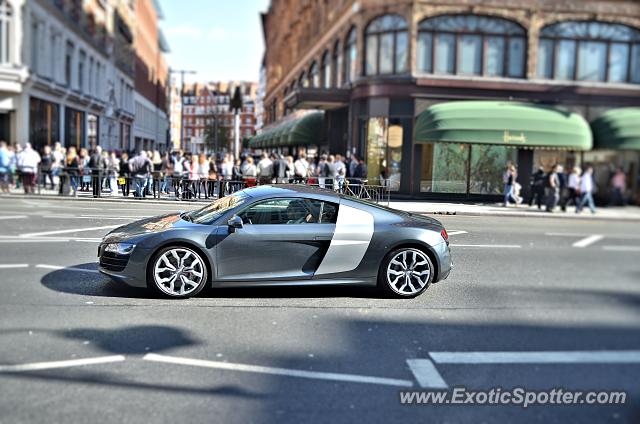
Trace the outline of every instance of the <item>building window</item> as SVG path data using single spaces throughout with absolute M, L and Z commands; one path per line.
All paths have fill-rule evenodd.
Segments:
M 320 86 L 320 76 L 317 62 L 313 61 L 310 67 L 309 72 L 309 82 L 312 88 L 319 88 Z
M 308 87 L 309 83 L 306 73 L 303 71 L 300 75 L 298 79 L 298 86 L 301 87 Z
M 78 77 L 77 79 L 78 87 L 77 87 L 80 92 L 84 92 L 84 79 L 86 54 L 84 51 L 80 51 L 79 55 L 78 66 Z
M 408 44 L 407 25 L 405 19 L 399 15 L 385 15 L 374 20 L 367 26 L 366 33 L 365 60 L 365 75 L 394 74 L 407 72 L 407 58 Z
M 332 83 L 333 87 L 340 87 L 342 81 L 343 61 L 343 57 L 341 53 L 341 47 L 339 39 L 334 45 L 333 56 L 333 75 L 334 75 Z
M 599 22 L 566 21 L 544 27 L 540 33 L 537 69 L 537 75 L 541 78 L 560 80 L 624 82 L 640 83 L 640 31 L 624 25 Z
M 37 74 L 39 69 L 39 53 L 40 31 L 40 25 L 38 21 L 32 19 L 31 28 L 31 59 L 30 63 L 31 65 L 31 69 L 34 74 Z
M 65 147 L 74 146 L 78 149 L 85 146 L 85 117 L 84 112 L 67 107 L 65 109 Z
M 357 36 L 355 27 L 352 27 L 346 39 L 344 50 L 344 83 L 350 83 L 354 81 L 356 76 L 357 54 Z
M 331 63 L 330 53 L 327 49 L 322 56 L 322 87 L 326 89 L 331 88 L 332 75 L 331 68 L 332 70 Z
M 494 77 L 504 77 L 521 78 L 525 77 L 526 32 L 519 24 L 505 19 L 474 15 L 442 15 L 421 21 L 418 26 L 417 56 L 417 67 L 419 72 L 442 74 L 479 75 Z
M 73 62 L 74 46 L 72 42 L 67 42 L 66 48 L 65 59 L 65 84 L 69 87 L 71 85 L 72 77 L 72 68 Z
M 0 0 L 0 63 L 8 63 L 12 60 L 10 55 L 11 49 L 12 13 L 12 9 L 7 0 Z

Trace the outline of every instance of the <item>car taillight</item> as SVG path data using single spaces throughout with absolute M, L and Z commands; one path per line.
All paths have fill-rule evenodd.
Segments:
M 444 240 L 448 243 L 449 239 L 449 238 L 448 234 L 444 228 L 441 231 L 441 235 Z

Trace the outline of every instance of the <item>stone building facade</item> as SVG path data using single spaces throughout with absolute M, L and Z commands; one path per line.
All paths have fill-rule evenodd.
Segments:
M 415 197 L 438 195 L 438 190 L 465 197 L 481 194 L 499 194 L 499 182 L 474 193 L 469 166 L 462 177 L 466 184 L 435 184 L 438 143 L 434 146 L 416 139 L 416 123 L 420 115 L 433 106 L 444 102 L 477 100 L 522 102 L 527 104 L 552 106 L 578 115 L 589 123 L 609 109 L 640 106 L 640 3 L 629 0 L 575 0 L 558 2 L 545 0 L 272 0 L 269 10 L 264 15 L 266 91 L 265 98 L 265 130 L 276 127 L 297 109 L 320 109 L 325 111 L 326 139 L 318 141 L 318 149 L 337 153 L 351 152 L 370 159 L 382 157 L 376 165 L 369 164 L 370 178 L 397 178 L 391 188 L 400 194 Z M 554 150 L 533 148 L 494 152 L 497 158 L 518 161 L 524 184 L 533 168 L 557 161 L 573 164 L 590 157 L 567 145 Z M 638 170 L 640 158 L 626 156 L 625 164 Z M 371 153 L 373 145 L 382 145 L 387 153 Z

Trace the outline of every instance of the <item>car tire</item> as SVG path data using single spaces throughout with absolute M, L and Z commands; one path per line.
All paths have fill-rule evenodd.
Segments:
M 206 259 L 200 254 L 191 248 L 182 246 L 169 246 L 161 249 L 155 254 L 149 264 L 147 282 L 149 287 L 164 297 L 173 298 L 187 298 L 195 296 L 206 286 L 208 278 Z
M 378 275 L 378 285 L 385 297 L 402 298 L 412 298 L 417 296 L 424 292 L 434 280 L 435 276 L 435 268 L 429 255 L 423 250 L 412 247 L 403 247 L 393 250 L 387 254 L 381 264 Z

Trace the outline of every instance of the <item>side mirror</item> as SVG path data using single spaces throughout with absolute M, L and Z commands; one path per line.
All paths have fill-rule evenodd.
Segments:
M 233 217 L 228 220 L 228 224 L 230 231 L 231 232 L 235 232 L 236 229 L 240 229 L 243 228 L 243 223 L 242 218 L 236 215 L 233 216 Z

